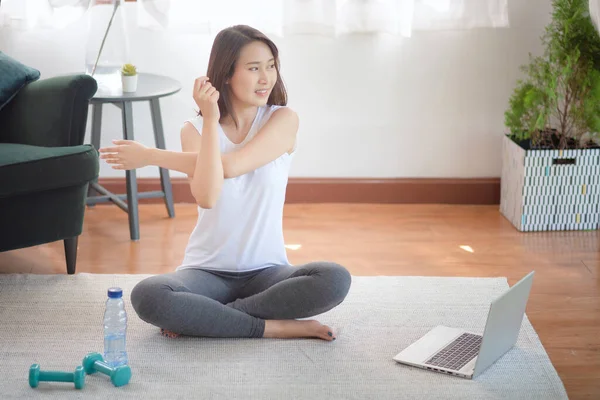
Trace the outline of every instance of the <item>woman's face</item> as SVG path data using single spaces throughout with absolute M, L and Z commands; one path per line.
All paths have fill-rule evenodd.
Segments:
M 277 80 L 278 75 L 275 65 L 273 55 L 268 45 L 259 41 L 254 41 L 243 47 L 241 51 L 232 77 L 230 78 L 229 83 L 233 97 L 238 101 L 245 104 L 255 106 L 261 106 L 265 105 Z

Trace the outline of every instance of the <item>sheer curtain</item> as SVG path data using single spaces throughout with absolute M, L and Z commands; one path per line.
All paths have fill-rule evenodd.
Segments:
M 226 26 L 243 23 L 256 27 L 268 34 L 281 35 L 294 35 L 301 34 L 333 36 L 356 33 L 382 33 L 410 37 L 413 32 L 421 30 L 464 29 L 491 27 L 496 28 L 509 26 L 507 0 L 218 0 L 137 0 L 136 4 L 127 1 L 126 6 L 136 8 L 138 26 L 150 29 L 161 29 L 202 34 L 214 33 Z M 0 4 L 0 27 L 6 29 L 23 29 L 63 27 L 81 17 L 87 9 L 90 0 L 3 0 Z
M 0 28 L 25 30 L 37 28 L 62 28 L 77 20 L 83 16 L 90 0 L 2 0 L 0 4 Z
M 509 27 L 507 0 L 415 0 L 415 11 L 413 17 L 413 30 L 419 30 L 464 29 L 491 27 Z

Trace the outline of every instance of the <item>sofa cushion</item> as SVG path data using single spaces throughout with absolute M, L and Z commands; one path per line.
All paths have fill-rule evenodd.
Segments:
M 94 180 L 98 175 L 98 154 L 94 147 L 88 144 L 76 146 L 60 147 L 41 147 L 28 145 L 8 143 L 0 143 L 0 194 L 0 198 L 22 194 L 78 185 Z
M 2 109 L 18 92 L 22 87 L 31 82 L 40 78 L 40 71 L 27 66 L 12 58 L 0 51 L 0 109 Z

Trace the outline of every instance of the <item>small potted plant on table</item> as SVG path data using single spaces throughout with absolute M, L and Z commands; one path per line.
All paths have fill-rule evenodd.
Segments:
M 138 77 L 137 70 L 135 66 L 131 64 L 124 64 L 121 69 L 122 87 L 123 92 L 135 92 L 137 89 L 137 85 Z

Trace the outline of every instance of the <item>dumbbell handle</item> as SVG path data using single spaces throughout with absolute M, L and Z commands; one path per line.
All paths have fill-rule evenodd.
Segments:
M 88 353 L 84 358 L 82 362 L 83 368 L 87 374 L 92 374 L 98 372 L 109 376 L 113 385 L 119 387 L 128 384 L 131 377 L 131 370 L 128 365 L 124 365 L 113 367 L 105 361 L 100 353 Z
M 55 371 L 39 371 L 39 381 L 44 381 L 67 382 L 73 382 L 75 378 L 73 373 L 69 372 Z
M 97 371 L 107 375 L 110 376 L 114 369 L 115 368 L 110 367 L 107 363 L 100 361 L 94 361 L 94 366 L 96 370 Z

